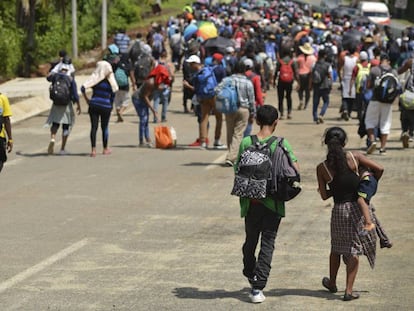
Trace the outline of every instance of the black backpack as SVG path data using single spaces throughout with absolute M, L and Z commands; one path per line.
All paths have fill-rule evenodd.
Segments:
M 300 175 L 294 166 L 288 151 L 283 144 L 284 138 L 277 138 L 277 146 L 271 158 L 272 162 L 272 172 L 271 183 L 269 193 L 273 198 L 279 201 L 288 201 L 294 198 L 300 193 L 302 189 L 300 183 Z
M 140 40 L 136 40 L 132 46 L 129 52 L 129 57 L 131 61 L 131 63 L 135 63 L 140 55 L 142 54 L 142 43 Z
M 318 85 L 320 85 L 323 81 L 325 73 L 324 67 L 322 63 L 319 61 L 320 62 L 316 62 L 312 70 L 312 83 Z
M 151 56 L 145 53 L 142 53 L 135 62 L 134 65 L 134 72 L 135 80 L 137 81 L 141 81 L 145 80 L 148 76 L 151 70 L 152 58 Z
M 331 43 L 326 43 L 324 46 L 324 48 L 326 52 L 326 61 L 331 64 L 335 63 L 334 62 L 335 55 L 333 51 L 333 44 Z
M 381 72 L 380 76 L 375 79 L 374 90 L 374 99 L 380 102 L 392 104 L 395 99 L 401 92 L 401 86 L 398 79 L 391 71 L 391 69 L 387 70 L 380 66 Z
M 64 74 L 55 74 L 53 77 L 52 84 L 50 85 L 49 92 L 49 96 L 55 105 L 68 105 L 71 101 L 71 78 L 68 76 Z
M 234 180 L 233 188 L 231 194 L 244 198 L 255 199 L 263 199 L 267 197 L 271 185 L 272 171 L 271 151 L 270 147 L 277 138 L 273 136 L 266 143 L 260 143 L 256 135 L 251 136 L 253 144 L 248 147 L 241 153 L 237 169 Z

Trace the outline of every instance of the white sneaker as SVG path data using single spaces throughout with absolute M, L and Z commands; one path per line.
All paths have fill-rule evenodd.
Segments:
M 376 142 L 372 142 L 371 144 L 367 149 L 366 153 L 368 154 L 372 154 L 376 149 Z
M 250 292 L 249 297 L 252 303 L 260 303 L 264 301 L 265 301 L 266 297 L 264 295 L 262 290 L 254 289 L 252 289 L 251 294 Z
M 222 150 L 227 149 L 227 145 L 223 144 L 219 142 L 215 143 L 214 144 L 214 149 Z
M 48 147 L 48 154 L 50 155 L 54 153 L 54 149 L 55 141 L 54 139 L 51 139 L 49 144 Z

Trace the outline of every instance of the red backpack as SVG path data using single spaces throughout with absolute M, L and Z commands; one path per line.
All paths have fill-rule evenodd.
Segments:
M 279 62 L 281 66 L 280 65 L 279 80 L 282 82 L 289 83 L 293 82 L 294 78 L 294 72 L 292 67 L 293 61 L 293 59 L 292 59 L 287 63 L 280 59 Z

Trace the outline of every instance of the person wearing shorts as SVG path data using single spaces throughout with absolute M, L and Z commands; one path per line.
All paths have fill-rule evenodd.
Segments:
M 380 131 L 380 148 L 379 152 L 381 156 L 386 154 L 386 145 L 388 137 L 390 133 L 392 121 L 392 104 L 379 102 L 374 94 L 373 99 L 369 102 L 366 113 L 365 120 L 365 124 L 368 136 L 368 143 L 367 154 L 372 154 L 376 149 L 375 134 L 374 130 L 378 127 Z M 380 76 L 383 70 L 387 71 L 391 70 L 389 57 L 387 53 L 382 53 L 380 57 L 380 65 L 372 67 L 369 74 L 367 84 L 367 89 L 373 89 L 375 84 L 375 80 Z M 391 72 L 397 76 L 396 72 L 394 70 Z

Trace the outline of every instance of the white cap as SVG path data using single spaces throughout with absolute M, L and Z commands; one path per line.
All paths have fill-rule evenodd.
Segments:
M 235 49 L 231 46 L 230 46 L 226 48 L 226 52 L 229 53 L 231 53 L 235 51 Z
M 191 55 L 190 57 L 186 59 L 186 62 L 190 63 L 194 63 L 201 64 L 201 60 L 200 60 L 199 56 L 195 55 Z
M 359 57 L 361 61 L 363 61 L 368 60 L 368 56 L 367 52 L 363 51 L 362 52 L 361 50 L 360 55 Z
M 247 68 L 252 69 L 254 65 L 253 60 L 252 60 L 248 58 L 244 60 L 244 64 Z

